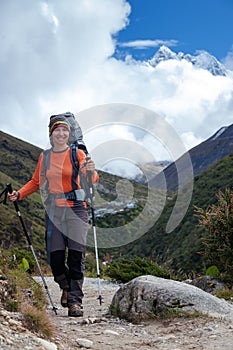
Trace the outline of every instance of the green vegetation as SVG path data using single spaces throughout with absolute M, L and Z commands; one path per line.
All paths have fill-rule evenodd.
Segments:
M 168 271 L 160 267 L 157 263 L 149 261 L 148 259 L 143 259 L 139 257 L 135 257 L 134 259 L 127 259 L 123 258 L 110 264 L 110 265 L 106 271 L 106 273 L 110 278 L 119 282 L 125 283 L 139 276 L 146 275 L 153 275 L 155 276 L 169 279 L 171 277 Z
M 233 155 L 224 158 L 216 164 L 200 175 L 194 178 L 194 186 L 192 199 L 188 209 L 182 221 L 174 231 L 170 233 L 166 233 L 166 225 L 170 216 L 176 200 L 176 195 L 168 199 L 161 216 L 151 229 L 142 237 L 135 241 L 118 249 L 116 248 L 109 251 L 111 255 L 117 256 L 121 254 L 123 256 L 129 258 L 136 256 L 145 257 L 149 257 L 160 265 L 164 266 L 170 270 L 180 278 L 184 278 L 201 274 L 205 274 L 206 270 L 211 264 L 207 258 L 203 253 L 205 248 L 203 244 L 202 238 L 205 234 L 205 229 L 199 225 L 198 219 L 195 212 L 196 207 L 206 208 L 210 205 L 217 204 L 216 193 L 220 190 L 224 191 L 224 189 L 231 186 L 233 175 Z
M 85 276 L 90 277 L 96 278 L 97 274 L 96 265 L 96 258 L 94 253 L 88 253 L 86 254 L 85 265 Z M 103 263 L 103 262 L 99 260 L 99 265 L 101 276 L 101 278 L 105 278 L 106 276 L 106 267 Z
M 220 274 L 219 269 L 218 270 L 217 266 L 213 265 L 215 266 L 212 266 L 208 267 L 205 274 L 207 275 L 205 276 L 210 276 L 216 278 L 218 278 Z
M 224 192 L 219 190 L 217 194 L 217 204 L 210 205 L 206 210 L 196 207 L 196 214 L 199 218 L 199 225 L 206 229 L 206 234 L 201 238 L 204 246 L 204 251 L 203 253 L 211 263 L 215 264 L 227 280 L 233 282 L 233 212 L 233 192 L 227 187 Z
M 233 287 L 229 288 L 228 288 L 216 290 L 215 294 L 218 298 L 222 298 L 226 300 L 233 300 Z
M 1 286 L 0 301 L 6 310 L 14 312 L 21 312 L 23 316 L 23 323 L 27 328 L 41 336 L 48 338 L 52 337 L 54 330 L 52 323 L 46 311 L 46 307 L 48 303 L 46 295 L 41 285 L 34 280 L 28 271 L 28 261 L 24 258 L 22 259 L 22 263 L 20 264 L 15 260 L 10 251 L 0 251 L 0 269 L 2 282 Z
M 47 299 L 43 289 L 41 287 L 32 277 L 31 274 L 21 267 L 17 260 L 16 261 L 14 257 L 10 251 L 2 250 L 1 249 L 0 268 L 3 277 L 3 279 L 7 280 L 7 292 L 5 296 L 2 301 L 6 307 L 9 311 L 17 311 L 20 309 L 20 305 L 27 300 L 28 303 L 40 309 L 44 309 L 45 305 L 47 305 Z M 23 261 L 27 261 L 24 257 Z

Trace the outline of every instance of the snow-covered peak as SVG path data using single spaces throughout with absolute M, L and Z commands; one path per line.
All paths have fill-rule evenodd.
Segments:
M 226 69 L 216 58 L 205 51 L 199 51 L 198 50 L 197 55 L 194 56 L 190 54 L 185 54 L 181 52 L 178 53 L 178 54 L 174 52 L 167 47 L 163 45 L 159 49 L 155 54 L 152 59 L 148 60 L 148 62 L 151 66 L 156 67 L 161 61 L 165 61 L 173 59 L 181 61 L 181 60 L 185 60 L 192 63 L 192 64 L 198 68 L 201 68 L 209 71 L 211 74 L 216 75 L 226 76 L 227 75 L 227 71 Z
M 167 47 L 163 45 L 159 49 L 151 60 L 149 60 L 149 62 L 152 66 L 156 66 L 159 62 L 164 61 L 171 59 L 176 59 L 176 53 L 175 53 Z

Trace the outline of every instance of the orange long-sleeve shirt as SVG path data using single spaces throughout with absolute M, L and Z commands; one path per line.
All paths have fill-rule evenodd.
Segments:
M 72 191 L 72 172 L 73 168 L 71 160 L 70 151 L 69 147 L 66 151 L 58 152 L 50 151 L 50 164 L 49 168 L 46 172 L 45 176 L 43 176 L 43 153 L 41 153 L 35 170 L 31 180 L 26 183 L 19 191 L 19 200 L 21 200 L 27 196 L 40 189 L 47 177 L 49 185 L 49 192 L 52 194 L 61 194 Z M 80 170 L 85 174 L 85 168 L 80 169 L 85 161 L 86 155 L 82 150 L 78 150 L 78 154 L 77 154 Z M 61 206 L 72 206 L 73 203 L 63 198 L 56 198 L 56 205 Z M 98 182 L 98 173 L 95 171 L 92 176 L 92 183 Z M 76 179 L 77 186 L 80 190 L 80 176 L 78 175 Z

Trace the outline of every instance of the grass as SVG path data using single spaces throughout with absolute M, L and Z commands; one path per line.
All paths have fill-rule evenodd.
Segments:
M 229 288 L 223 289 L 220 289 L 215 291 L 215 296 L 219 297 L 217 298 L 222 298 L 229 301 L 233 300 L 233 287 Z
M 0 291 L 0 301 L 5 309 L 11 312 L 21 312 L 23 316 L 23 325 L 31 331 L 44 338 L 51 338 L 54 333 L 54 327 L 46 311 L 46 307 L 48 303 L 45 291 L 40 284 L 35 281 L 28 271 L 23 270 L 18 262 L 16 263 L 12 258 L 11 252 L 4 251 L 4 255 L 1 251 L 0 264 L 1 278 L 4 282 Z
M 54 326 L 52 322 L 47 313 L 43 310 L 39 309 L 32 305 L 29 305 L 25 303 L 21 303 L 21 311 L 23 315 L 23 324 L 26 328 L 35 333 L 43 337 L 49 338 L 50 340 L 54 334 Z

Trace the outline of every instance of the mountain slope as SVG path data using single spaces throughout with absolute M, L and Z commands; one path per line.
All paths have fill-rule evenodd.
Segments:
M 179 175 L 182 179 L 185 179 L 187 170 L 185 163 L 187 162 L 185 160 L 188 154 L 189 155 L 192 163 L 193 171 L 194 176 L 200 174 L 226 156 L 233 153 L 233 124 L 227 127 L 223 127 L 219 130 L 213 135 L 209 138 L 200 144 L 190 150 L 185 154 L 180 157 L 177 161 L 172 163 L 159 174 L 151 182 L 151 184 L 156 187 L 163 188 L 164 186 L 164 175 L 166 179 L 166 185 L 169 191 L 177 191 L 178 186 L 178 182 L 177 169 L 181 169 Z
M 127 257 L 138 255 L 144 257 L 150 257 L 159 263 L 164 265 L 174 271 L 187 274 L 193 271 L 201 273 L 205 273 L 206 267 L 208 264 L 200 253 L 203 249 L 201 242 L 201 238 L 204 234 L 204 230 L 198 226 L 198 220 L 194 214 L 194 205 L 205 209 L 209 205 L 217 202 L 216 194 L 219 189 L 223 190 L 227 187 L 232 189 L 233 167 L 233 154 L 224 158 L 201 174 L 195 177 L 194 182 L 194 187 L 192 199 L 187 212 L 184 218 L 178 227 L 171 233 L 166 233 L 166 225 L 176 200 L 176 197 L 167 202 L 162 215 L 152 228 L 142 237 L 136 241 L 120 249 L 120 253 Z

